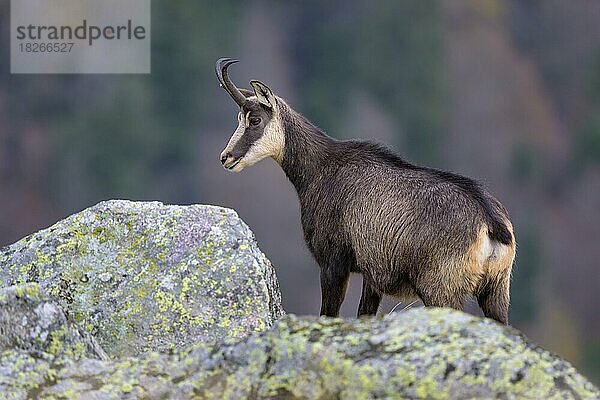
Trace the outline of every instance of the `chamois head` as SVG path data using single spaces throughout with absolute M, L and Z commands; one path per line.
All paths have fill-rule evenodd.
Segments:
M 221 85 L 229 94 L 240 108 L 238 116 L 238 126 L 232 135 L 227 145 L 220 155 L 221 164 L 228 170 L 237 172 L 267 157 L 271 157 L 280 164 L 282 162 L 285 139 L 280 117 L 278 101 L 281 102 L 266 85 L 256 80 L 249 81 L 254 91 L 237 88 L 229 78 L 227 70 L 228 66 L 239 61 L 228 58 L 220 58 L 216 63 L 215 68 L 218 79 Z

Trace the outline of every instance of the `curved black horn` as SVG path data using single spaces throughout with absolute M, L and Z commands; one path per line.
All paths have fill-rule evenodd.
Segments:
M 221 85 L 230 95 L 237 104 L 241 107 L 246 102 L 246 98 L 241 92 L 233 83 L 229 78 L 227 70 L 228 66 L 232 64 L 236 63 L 240 60 L 236 60 L 229 58 L 221 58 L 216 61 L 215 67 L 215 71 L 218 79 Z

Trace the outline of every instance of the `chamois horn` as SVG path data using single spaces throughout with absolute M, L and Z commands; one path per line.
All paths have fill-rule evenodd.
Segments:
M 240 107 L 243 106 L 246 101 L 246 97 L 242 93 L 229 78 L 228 74 L 227 69 L 230 65 L 238 62 L 239 60 L 228 58 L 219 58 L 216 62 L 215 67 L 215 71 L 218 79 L 221 85 L 229 94 L 232 98 Z

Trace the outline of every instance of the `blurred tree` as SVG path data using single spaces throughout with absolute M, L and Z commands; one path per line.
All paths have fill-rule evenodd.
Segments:
M 589 104 L 589 110 L 587 119 L 583 123 L 581 128 L 577 131 L 573 163 L 575 170 L 580 173 L 588 166 L 593 164 L 600 165 L 600 49 L 596 53 L 595 58 L 588 81 L 587 92 L 587 96 Z
M 521 226 L 518 235 L 518 257 L 513 268 L 513 277 L 511 285 L 511 310 L 510 315 L 511 323 L 518 325 L 525 323 L 530 323 L 535 320 L 539 307 L 537 303 L 539 296 L 538 289 L 542 260 L 542 252 L 540 240 L 539 229 L 532 225 L 528 226 Z
M 54 157 L 51 173 L 54 191 L 62 194 L 58 202 L 68 211 L 80 204 L 90 204 L 105 197 L 161 198 L 167 201 L 180 202 L 190 198 L 189 186 L 194 147 L 192 141 L 198 121 L 206 116 L 208 97 L 203 89 L 214 86 L 212 66 L 217 55 L 230 46 L 243 7 L 236 1 L 175 3 L 152 2 L 152 73 L 148 75 L 122 76 L 79 77 L 85 92 L 96 92 L 95 96 L 78 102 L 62 112 L 52 112 L 53 119 Z M 102 88 L 97 91 L 90 90 L 91 81 L 97 81 Z
M 593 379 L 596 383 L 600 382 L 600 339 L 596 339 L 590 343 L 586 343 L 585 350 L 583 353 L 583 359 L 582 372 Z
M 512 158 L 509 165 L 509 172 L 512 180 L 517 183 L 522 184 L 531 184 L 531 183 L 542 180 L 542 171 L 540 171 L 540 157 L 533 144 L 525 142 L 518 142 L 513 145 L 512 154 Z
M 344 135 L 342 129 L 349 98 L 353 90 L 359 89 L 371 94 L 378 104 L 392 119 L 397 126 L 398 137 L 395 144 L 400 145 L 410 158 L 420 162 L 432 162 L 440 160 L 441 132 L 444 114 L 444 92 L 442 68 L 442 39 L 441 35 L 439 5 L 437 1 L 401 2 L 393 0 L 376 2 L 339 2 L 335 7 L 327 3 L 315 2 L 304 10 L 304 17 L 298 22 L 304 34 L 295 36 L 298 41 L 298 61 L 303 64 L 304 73 L 298 85 L 307 115 L 334 135 Z

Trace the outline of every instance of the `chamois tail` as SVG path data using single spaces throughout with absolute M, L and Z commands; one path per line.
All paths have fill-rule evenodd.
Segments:
M 483 208 L 486 217 L 488 228 L 488 234 L 491 239 L 505 245 L 509 245 L 513 244 L 514 239 L 511 231 L 508 226 L 507 221 L 506 212 L 500 204 L 494 198 L 487 198 L 480 202 Z

